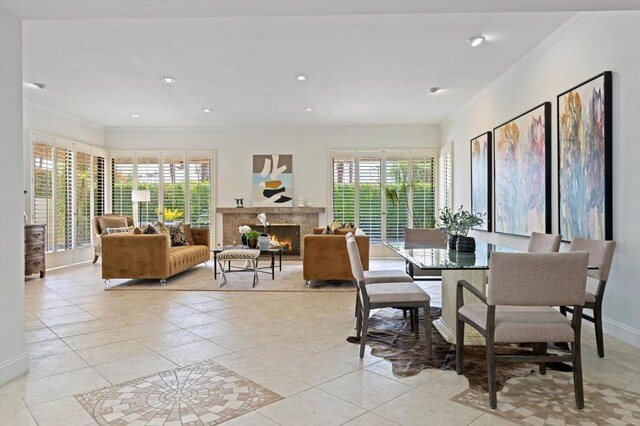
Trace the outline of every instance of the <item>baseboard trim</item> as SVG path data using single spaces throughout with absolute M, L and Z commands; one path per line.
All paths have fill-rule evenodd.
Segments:
M 604 317 L 603 320 L 603 330 L 605 333 L 624 341 L 636 347 L 640 348 L 640 330 L 635 329 L 617 321 Z
M 0 364 L 0 385 L 5 383 L 24 373 L 28 370 L 28 356 L 26 352 L 25 352 L 9 359 L 1 363 Z

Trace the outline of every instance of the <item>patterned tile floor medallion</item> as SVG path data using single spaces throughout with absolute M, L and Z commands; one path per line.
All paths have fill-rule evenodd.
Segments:
M 205 361 L 194 365 L 158 373 L 84 394 L 76 395 L 77 399 L 100 425 L 214 425 L 282 399 L 279 395 L 213 362 Z
M 640 425 L 640 394 L 597 383 L 584 382 L 585 406 L 583 410 L 576 410 L 573 388 L 573 381 L 569 376 L 548 374 L 544 376 L 534 375 L 527 377 L 509 379 L 498 396 L 498 408 L 492 411 L 488 405 L 488 394 L 476 390 L 468 389 L 453 398 L 454 401 L 500 416 L 513 422 L 530 425 Z

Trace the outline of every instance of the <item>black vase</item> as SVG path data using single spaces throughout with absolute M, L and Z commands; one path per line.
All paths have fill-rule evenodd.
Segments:
M 458 236 L 456 247 L 457 252 L 468 252 L 470 253 L 475 252 L 476 247 L 475 238 L 471 237 Z
M 256 238 L 249 238 L 248 241 L 248 247 L 252 249 L 256 249 L 258 245 L 258 239 Z
M 242 234 L 241 238 L 242 244 L 243 246 L 247 246 L 247 238 L 246 234 Z
M 449 234 L 448 244 L 450 249 L 456 250 L 457 246 L 458 235 L 455 235 Z

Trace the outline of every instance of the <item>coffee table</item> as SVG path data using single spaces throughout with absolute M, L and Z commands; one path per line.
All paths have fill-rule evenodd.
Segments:
M 257 271 L 263 273 L 270 273 L 272 277 L 272 280 L 275 279 L 276 260 L 276 254 L 278 257 L 278 270 L 282 272 L 282 246 L 275 246 L 270 248 L 267 250 L 260 250 L 261 257 L 263 255 L 270 256 L 270 264 L 266 266 L 257 266 Z M 220 248 L 212 249 L 211 251 L 214 255 L 214 278 L 217 278 L 217 255 L 225 250 L 234 249 L 248 249 L 248 246 L 236 245 L 237 246 L 230 245 Z M 246 271 L 246 268 L 234 267 L 233 271 L 232 268 L 231 262 L 227 262 L 227 272 L 241 271 Z

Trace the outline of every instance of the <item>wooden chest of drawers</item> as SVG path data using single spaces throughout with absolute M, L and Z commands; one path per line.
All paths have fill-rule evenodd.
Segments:
M 36 273 L 40 273 L 40 278 L 44 278 L 46 273 L 45 260 L 45 240 L 46 230 L 45 225 L 35 224 L 33 225 L 25 225 L 25 275 L 30 275 Z

